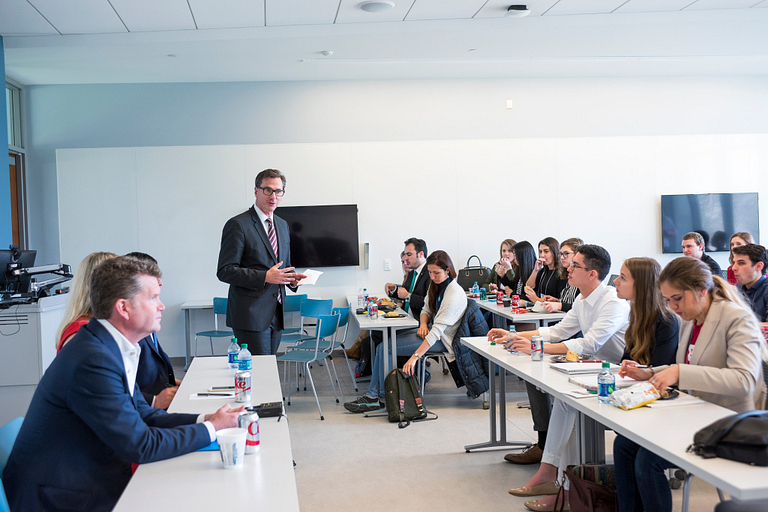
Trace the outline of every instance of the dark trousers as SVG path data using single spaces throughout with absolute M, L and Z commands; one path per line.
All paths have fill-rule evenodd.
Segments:
M 534 430 L 538 432 L 547 432 L 551 413 L 551 400 L 549 394 L 536 388 L 536 386 L 526 381 L 526 388 L 534 424 Z
M 238 344 L 246 343 L 252 355 L 275 355 L 279 347 L 284 326 L 282 307 L 279 303 L 276 312 L 269 327 L 263 331 L 250 331 L 233 328 L 234 335 L 238 340 Z
M 663 512 L 672 512 L 672 497 L 668 481 L 664 470 L 675 466 L 662 458 L 620 435 L 617 435 L 614 445 L 615 478 L 619 504 L 619 512 L 640 512 L 644 511 Z

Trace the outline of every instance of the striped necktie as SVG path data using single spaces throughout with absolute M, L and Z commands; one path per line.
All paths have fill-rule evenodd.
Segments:
M 271 219 L 267 218 L 266 221 L 268 227 L 267 232 L 273 251 L 277 259 L 279 260 L 278 247 L 276 235 L 273 224 Z M 282 294 L 280 290 L 278 290 L 278 302 L 282 305 Z

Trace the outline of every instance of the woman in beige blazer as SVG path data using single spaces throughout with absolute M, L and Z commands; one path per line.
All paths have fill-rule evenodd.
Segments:
M 622 371 L 626 375 L 639 380 L 648 380 L 659 390 L 675 384 L 682 390 L 708 401 L 739 412 L 762 408 L 765 402 L 765 388 L 762 371 L 762 361 L 766 348 L 758 323 L 749 306 L 737 290 L 718 276 L 713 276 L 707 266 L 698 259 L 683 257 L 674 260 L 663 270 L 659 278 L 659 286 L 672 311 L 679 315 L 682 319 L 676 360 L 678 364 L 647 369 L 638 368 L 636 363 L 625 361 Z M 639 510 L 672 511 L 671 492 L 663 470 L 673 465 L 660 457 L 630 441 L 614 444 L 614 456 L 620 512 L 633 512 Z

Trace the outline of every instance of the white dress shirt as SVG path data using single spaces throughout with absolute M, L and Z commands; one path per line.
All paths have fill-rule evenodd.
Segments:
M 108 320 L 102 319 L 97 319 L 112 336 L 118 346 L 123 359 L 128 385 L 129 392 L 133 397 L 141 349 L 138 343 L 132 343 L 114 326 Z M 208 430 L 211 442 L 216 441 L 216 429 L 210 421 L 205 421 L 205 414 L 200 414 L 197 419 L 196 423 L 203 423 Z
M 587 354 L 614 363 L 620 362 L 625 348 L 624 334 L 628 326 L 630 306 L 626 301 L 617 297 L 615 289 L 601 283 L 586 299 L 580 294 L 574 302 L 572 308 L 556 326 L 539 328 L 539 332 L 544 342 L 563 342 L 569 350 L 578 354 Z M 567 339 L 580 331 L 584 334 L 582 338 Z
M 273 226 L 273 230 L 275 230 L 275 234 L 277 238 L 276 232 L 276 228 L 274 226 L 274 222 L 273 215 L 268 215 L 258 208 L 254 201 L 254 208 L 261 222 L 263 227 L 264 227 L 265 233 L 269 234 L 269 227 L 266 221 L 269 219 Z

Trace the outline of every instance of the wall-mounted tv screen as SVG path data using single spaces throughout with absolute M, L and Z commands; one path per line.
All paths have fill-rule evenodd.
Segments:
M 706 252 L 729 251 L 730 236 L 737 232 L 749 232 L 759 244 L 758 193 L 738 193 L 731 194 L 662 195 L 662 237 L 663 253 L 682 253 L 682 236 L 689 232 L 699 232 L 704 238 Z
M 359 265 L 358 210 L 356 204 L 347 205 L 298 206 L 277 208 L 275 214 L 286 221 L 290 227 L 291 249 L 291 264 L 295 267 L 324 267 L 355 266 Z

